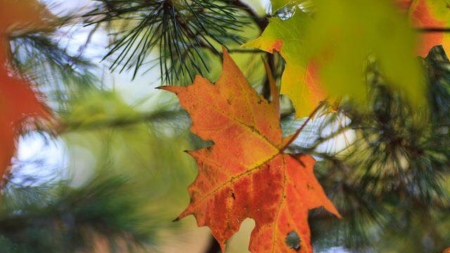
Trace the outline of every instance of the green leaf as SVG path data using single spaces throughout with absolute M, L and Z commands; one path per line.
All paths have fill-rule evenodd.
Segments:
M 416 33 L 409 27 L 406 18 L 400 15 L 390 1 L 382 0 L 340 1 L 334 0 L 324 1 L 317 1 L 318 12 L 310 28 L 310 33 L 304 50 L 310 53 L 309 58 L 317 61 L 320 67 L 319 73 L 322 83 L 331 95 L 344 96 L 348 95 L 359 102 L 365 103 L 367 99 L 365 81 L 362 74 L 368 59 L 374 59 L 378 60 L 383 77 L 391 87 L 402 90 L 412 104 L 419 106 L 425 105 L 425 79 L 419 60 L 413 56 L 417 45 Z
M 306 116 L 316 107 L 318 102 L 328 97 L 349 97 L 361 105 L 367 104 L 367 88 L 365 76 L 365 67 L 369 61 L 377 61 L 382 74 L 379 78 L 384 78 L 390 87 L 401 91 L 408 98 L 409 102 L 419 108 L 425 105 L 425 79 L 420 62 L 414 55 L 417 40 L 415 32 L 409 27 L 406 18 L 399 14 L 390 1 L 382 0 L 363 0 L 359 1 L 341 0 L 317 0 L 315 8 L 314 18 L 297 7 L 293 16 L 287 20 L 272 18 L 260 38 L 245 44 L 245 46 L 256 47 L 268 52 L 279 51 L 287 63 L 281 82 L 281 93 L 287 94 L 293 103 L 298 117 Z M 272 1 L 276 7 L 285 1 Z

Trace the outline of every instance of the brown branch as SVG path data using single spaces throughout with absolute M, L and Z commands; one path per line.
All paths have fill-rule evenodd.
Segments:
M 210 235 L 209 244 L 207 248 L 204 252 L 205 253 L 220 253 L 221 251 L 220 245 L 214 237 L 215 236 Z
M 424 27 L 422 28 L 416 28 L 417 31 L 421 33 L 449 33 L 450 31 L 450 27 Z
M 231 54 L 232 53 L 251 54 L 265 54 L 266 52 L 260 50 L 254 49 L 230 49 L 227 51 Z
M 268 26 L 269 22 L 268 16 L 266 16 L 260 17 L 255 11 L 255 10 L 246 4 L 239 0 L 234 0 L 232 4 L 236 6 L 243 10 L 252 18 L 253 22 L 257 25 L 260 30 L 261 34 L 264 30 Z M 267 77 L 266 80 L 263 86 L 262 94 L 264 98 L 268 99 L 269 97 L 270 99 L 270 83 Z M 267 55 L 267 61 L 270 69 L 273 70 L 275 69 L 275 59 L 274 55 L 266 52 L 262 52 Z
M 268 17 L 266 16 L 261 17 L 256 13 L 254 9 L 253 9 L 248 5 L 240 0 L 235 0 L 232 2 L 234 6 L 238 7 L 247 13 L 257 25 L 260 29 L 262 31 L 267 27 L 268 23 Z

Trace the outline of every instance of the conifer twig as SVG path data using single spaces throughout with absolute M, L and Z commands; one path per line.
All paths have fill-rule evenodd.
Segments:
M 302 124 L 300 128 L 296 130 L 296 131 L 292 136 L 291 134 L 290 138 L 284 145 L 280 150 L 280 152 L 282 152 L 296 139 L 306 126 L 309 122 L 314 116 L 325 104 L 325 102 L 321 102 L 310 114 L 303 124 Z

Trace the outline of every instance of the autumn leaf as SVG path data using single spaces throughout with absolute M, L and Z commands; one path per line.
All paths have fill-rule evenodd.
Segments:
M 419 108 L 425 105 L 425 81 L 422 68 L 414 53 L 417 47 L 416 35 L 402 15 L 398 11 L 394 4 L 385 0 L 369 0 L 353 1 L 323 0 L 314 2 L 315 8 L 314 18 L 308 13 L 299 8 L 294 8 L 294 12 L 291 17 L 285 20 L 277 17 L 271 18 L 268 26 L 259 38 L 243 45 L 247 47 L 256 47 L 268 52 L 278 51 L 287 63 L 281 81 L 281 93 L 286 94 L 292 101 L 298 117 L 307 116 L 316 105 L 327 97 L 348 97 L 364 106 L 367 101 L 367 89 L 364 77 L 364 69 L 368 60 L 375 58 L 379 64 L 380 70 L 390 87 L 402 91 L 412 104 Z
M 215 86 L 199 75 L 192 85 L 186 87 L 166 86 L 160 88 L 173 92 L 178 96 L 180 103 L 189 113 L 193 122 L 191 131 L 203 139 L 213 141 L 215 145 L 195 151 L 187 152 L 197 161 L 199 172 L 194 184 L 189 185 L 190 203 L 186 210 L 179 215 L 177 219 L 193 214 L 196 218 L 199 226 L 209 226 L 224 252 L 226 241 L 237 232 L 242 222 L 247 218 L 253 218 L 256 224 L 251 236 L 249 248 L 251 252 L 312 252 L 310 241 L 310 232 L 307 220 L 309 210 L 322 206 L 330 212 L 340 217 L 338 212 L 325 194 L 313 173 L 314 159 L 307 155 L 290 155 L 283 152 L 290 139 L 282 137 L 279 116 L 276 105 L 257 95 L 226 51 L 224 51 L 223 71 Z M 286 241 L 288 236 L 299 235 L 298 245 L 290 245 Z
M 50 119 L 50 115 L 48 111 L 39 100 L 31 87 L 30 83 L 11 69 L 11 64 L 9 44 L 9 38 L 11 34 L 31 30 L 38 30 L 48 29 L 48 23 L 44 19 L 49 13 L 36 1 L 27 0 L 23 1 L 3 0 L 0 3 L 0 106 L 0 182 L 2 176 L 7 172 L 12 158 L 15 152 L 16 140 L 22 128 L 26 126 L 27 120 L 38 117 L 43 118 Z

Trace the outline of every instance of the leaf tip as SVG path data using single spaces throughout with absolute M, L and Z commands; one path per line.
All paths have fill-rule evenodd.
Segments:
M 183 88 L 186 88 L 182 86 L 159 86 L 155 88 L 155 89 L 168 91 L 174 93 L 174 94 L 178 94 Z
M 324 208 L 330 213 L 337 217 L 337 218 L 342 220 L 343 218 L 337 209 L 331 201 L 332 200 L 327 200 L 330 202 L 328 203 L 323 205 Z
M 162 90 L 170 90 L 170 86 L 157 86 L 159 87 L 155 87 L 155 89 Z

